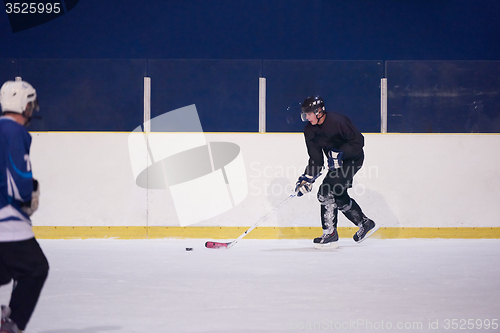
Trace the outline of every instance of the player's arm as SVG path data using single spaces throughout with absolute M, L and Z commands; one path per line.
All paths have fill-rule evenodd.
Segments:
M 364 145 L 364 137 L 356 127 L 349 122 L 344 123 L 340 124 L 340 132 L 345 142 L 339 149 L 342 153 L 342 159 L 350 159 L 355 157 L 361 153 Z
M 307 151 L 309 155 L 309 159 L 308 164 L 303 174 L 301 175 L 296 183 L 295 191 L 299 197 L 311 191 L 312 189 L 312 185 L 317 178 L 321 175 L 321 171 L 324 163 L 323 152 L 320 147 L 314 144 L 314 142 L 308 138 L 307 134 L 305 134 Z
M 33 177 L 32 173 L 28 147 L 29 147 L 29 143 L 25 142 L 22 137 L 17 138 L 15 136 L 11 141 L 9 146 L 8 153 L 7 170 L 8 168 L 8 181 L 9 195 L 16 201 L 18 201 L 21 208 L 29 217 L 38 209 L 39 195 L 40 191 L 38 182 Z
M 28 149 L 25 146 L 21 137 L 14 137 L 10 142 L 8 149 L 8 159 L 7 164 L 9 183 L 8 181 L 10 194 L 15 200 L 22 202 L 30 202 L 33 190 L 33 179 Z
M 313 177 L 317 176 L 320 173 L 324 166 L 324 156 L 322 148 L 315 143 L 311 137 L 310 139 L 306 133 L 305 138 L 307 151 L 309 156 L 308 164 L 304 172 L 304 173 Z

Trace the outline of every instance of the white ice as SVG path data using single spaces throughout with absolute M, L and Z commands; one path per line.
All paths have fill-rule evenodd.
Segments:
M 358 245 L 348 238 L 341 238 L 339 249 L 327 251 L 314 249 L 310 240 L 243 240 L 230 249 L 206 249 L 201 239 L 123 240 L 38 240 L 52 265 L 49 276 L 34 314 L 25 333 L 203 332 L 207 333 L 302 332 L 499 332 L 500 306 L 500 240 L 428 240 L 424 239 L 396 240 L 369 239 Z M 1 286 L 0 303 L 8 303 L 11 286 Z M 193 252 L 186 252 L 185 247 L 194 247 Z

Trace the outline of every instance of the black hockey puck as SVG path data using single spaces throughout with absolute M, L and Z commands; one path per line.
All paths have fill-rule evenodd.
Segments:
M 186 251 L 193 251 L 193 248 L 188 248 L 190 247 L 186 248 Z

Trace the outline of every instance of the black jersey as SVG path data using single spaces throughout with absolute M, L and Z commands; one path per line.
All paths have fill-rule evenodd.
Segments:
M 363 150 L 364 142 L 364 138 L 360 131 L 353 125 L 349 118 L 343 115 L 333 112 L 326 112 L 324 122 L 320 125 L 313 125 L 309 123 L 305 126 L 304 133 L 307 149 L 309 156 L 309 161 L 305 171 L 306 174 L 314 176 L 320 172 L 324 164 L 324 156 L 332 149 L 343 152 L 343 161 L 348 162 L 351 160 L 358 160 L 364 156 Z

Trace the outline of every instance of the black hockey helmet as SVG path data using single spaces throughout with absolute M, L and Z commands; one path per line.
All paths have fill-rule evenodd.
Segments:
M 317 96 L 313 96 L 307 97 L 301 106 L 301 118 L 303 122 L 307 121 L 306 116 L 307 113 L 313 112 L 317 116 L 319 112 L 324 111 L 325 111 L 324 101 L 320 96 L 316 95 Z

